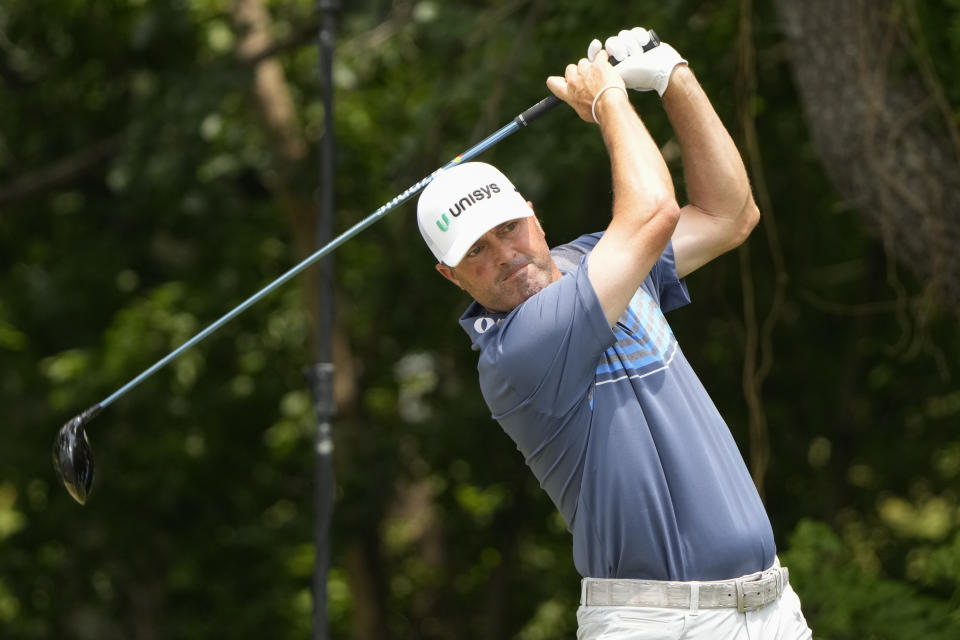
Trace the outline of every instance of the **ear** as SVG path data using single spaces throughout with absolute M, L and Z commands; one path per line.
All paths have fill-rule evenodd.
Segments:
M 545 233 L 541 223 L 539 217 L 534 214 L 533 218 L 535 223 L 536 228 L 539 230 L 541 236 L 545 238 Z M 532 201 L 528 200 L 526 202 L 529 207 L 532 211 L 535 211 L 534 206 Z
M 533 216 L 534 223 L 541 236 L 541 237 L 545 238 L 545 232 L 542 226 L 541 222 L 539 218 L 535 216 Z
M 447 265 L 442 263 L 438 263 L 435 267 L 438 272 L 442 275 L 448 280 L 456 285 L 463 290 L 463 286 L 459 282 L 457 278 L 453 269 Z

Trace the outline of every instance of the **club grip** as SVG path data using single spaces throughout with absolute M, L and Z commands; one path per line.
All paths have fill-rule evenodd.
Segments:
M 560 99 L 553 95 L 549 95 L 524 111 L 515 117 L 514 122 L 521 127 L 525 127 L 560 103 Z M 643 51 L 646 52 L 662 43 L 657 35 L 652 29 L 648 31 L 650 39 L 647 44 L 643 46 Z M 620 62 L 614 58 L 610 58 L 609 61 L 613 66 Z
M 551 94 L 538 102 L 518 115 L 514 120 L 519 126 L 526 126 L 557 105 L 562 101 L 559 98 Z
M 648 31 L 650 39 L 648 43 L 642 47 L 643 51 L 646 52 L 662 43 L 656 33 L 652 29 Z

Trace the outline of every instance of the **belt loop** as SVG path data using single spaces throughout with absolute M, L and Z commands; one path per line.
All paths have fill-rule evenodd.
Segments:
M 737 595 L 737 610 L 741 613 L 745 613 L 746 611 L 744 599 L 744 588 L 742 580 L 736 580 L 735 584 Z
M 580 602 L 581 606 L 587 606 L 587 579 L 583 578 L 581 581 L 581 595 Z
M 690 592 L 690 600 L 689 613 L 692 617 L 698 615 L 700 600 L 699 596 L 700 584 L 699 582 L 692 582 L 689 584 Z

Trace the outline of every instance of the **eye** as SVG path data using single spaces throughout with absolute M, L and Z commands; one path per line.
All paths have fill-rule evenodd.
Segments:
M 520 222 L 516 220 L 506 223 L 501 229 L 501 234 L 506 235 L 511 233 L 516 230 Z
M 482 251 L 483 247 L 482 243 L 477 243 L 468 251 L 465 257 L 469 258 L 476 257 Z

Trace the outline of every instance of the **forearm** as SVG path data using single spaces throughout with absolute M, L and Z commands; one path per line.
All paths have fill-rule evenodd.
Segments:
M 607 62 L 606 52 L 599 51 L 594 62 L 583 59 L 576 65 L 568 65 L 564 77 L 552 76 L 547 80 L 548 88 L 575 109 L 586 122 L 598 122 L 610 157 L 614 192 L 613 218 L 588 258 L 589 278 L 610 326 L 616 322 L 662 252 L 677 224 L 678 209 L 669 172 L 658 149 L 628 99 L 619 75 Z
M 667 89 L 663 96 L 663 105 L 680 144 L 688 201 L 704 213 L 717 218 L 736 219 L 749 215 L 753 202 L 747 173 L 738 150 L 693 73 L 686 65 L 678 65 L 673 73 Z
M 588 259 L 591 280 L 611 326 L 615 323 L 663 251 L 678 223 L 679 212 L 669 171 L 658 148 L 627 98 L 619 92 L 610 99 L 603 97 L 598 105 L 598 118 L 603 138 L 609 153 L 614 196 L 611 220 L 605 233 Z
M 675 192 L 670 173 L 656 144 L 624 93 L 619 91 L 607 91 L 598 102 L 596 111 L 602 135 L 609 154 L 614 197 L 613 218 L 621 223 L 644 224 L 664 206 L 675 206 Z

